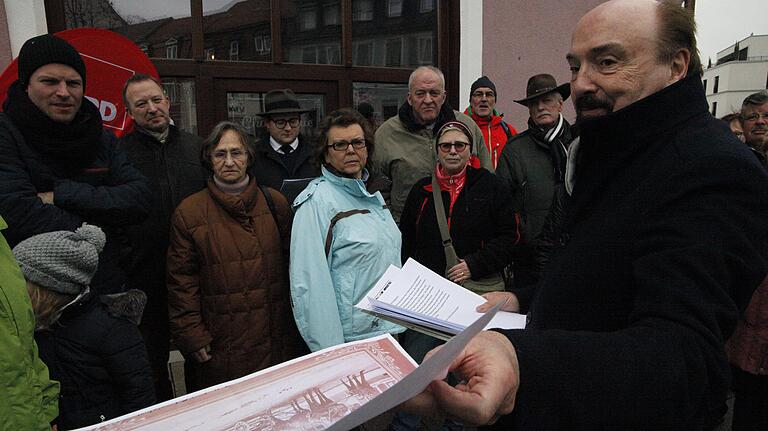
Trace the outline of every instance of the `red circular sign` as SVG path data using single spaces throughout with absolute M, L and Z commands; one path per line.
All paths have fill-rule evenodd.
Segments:
M 131 130 L 133 123 L 126 111 L 122 98 L 122 88 L 127 79 L 138 72 L 160 78 L 148 56 L 130 40 L 121 35 L 108 30 L 89 28 L 79 28 L 60 32 L 54 34 L 69 42 L 81 55 L 86 67 L 87 79 L 85 97 L 99 108 L 104 126 L 112 130 L 118 137 Z M 0 107 L 5 100 L 8 88 L 18 77 L 17 59 L 14 59 L 0 76 Z

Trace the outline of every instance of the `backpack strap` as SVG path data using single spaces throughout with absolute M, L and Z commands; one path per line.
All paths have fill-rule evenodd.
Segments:
M 508 125 L 502 120 L 500 123 L 500 124 L 504 131 L 508 139 L 509 139 L 513 136 L 514 136 L 511 132 Z
M 268 208 L 279 231 L 281 230 L 280 222 L 279 224 L 276 213 L 276 208 L 272 197 L 267 186 L 259 184 L 259 187 L 263 194 L 265 198 Z

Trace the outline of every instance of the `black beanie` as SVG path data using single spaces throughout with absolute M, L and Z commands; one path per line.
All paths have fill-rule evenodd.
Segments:
M 486 87 L 492 89 L 498 100 L 498 95 L 495 84 L 486 76 L 482 76 L 475 81 L 471 86 L 470 95 L 470 99 L 477 88 Z
M 30 39 L 25 42 L 20 51 L 18 57 L 18 78 L 23 89 L 27 88 L 29 80 L 34 72 L 39 68 L 45 65 L 53 63 L 63 64 L 72 67 L 81 77 L 83 81 L 83 87 L 85 87 L 86 75 L 86 70 L 85 65 L 79 53 L 69 43 L 58 37 L 50 34 L 45 34 Z

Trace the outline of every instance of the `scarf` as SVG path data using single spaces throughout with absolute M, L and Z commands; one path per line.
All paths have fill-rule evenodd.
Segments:
M 453 208 L 455 203 L 463 188 L 466 182 L 467 167 L 465 166 L 459 174 L 451 175 L 447 174 L 439 163 L 437 163 L 435 171 L 435 175 L 438 181 L 441 191 L 447 191 L 450 197 L 449 210 L 447 217 L 448 225 L 449 227 Z
M 168 138 L 170 130 L 170 124 L 162 133 L 153 132 L 140 126 L 134 122 L 134 128 L 138 131 L 153 138 L 162 144 L 165 144 Z
M 249 184 L 250 180 L 249 176 L 247 174 L 240 182 L 233 184 L 227 183 L 221 180 L 215 175 L 212 175 L 213 181 L 216 187 L 223 192 L 230 195 L 238 195 L 245 191 Z
M 70 174 L 78 173 L 91 164 L 96 158 L 101 147 L 102 121 L 99 111 L 93 104 L 84 98 L 74 119 L 68 124 L 55 122 L 36 106 L 21 87 L 20 82 L 16 81 L 9 87 L 7 99 L 3 106 L 4 112 L 8 115 L 19 130 L 29 146 L 37 150 L 43 160 L 61 173 Z
M 530 117 L 528 120 L 528 124 L 531 135 L 537 140 L 545 143 L 549 146 L 552 156 L 555 178 L 556 182 L 563 182 L 565 178 L 565 168 L 568 151 L 572 138 L 570 125 L 561 114 L 553 127 L 545 130 L 536 125 Z

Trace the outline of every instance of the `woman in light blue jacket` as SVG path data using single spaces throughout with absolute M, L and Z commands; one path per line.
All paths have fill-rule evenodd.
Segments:
M 365 166 L 373 151 L 373 136 L 365 119 L 353 109 L 342 109 L 331 113 L 319 124 L 318 159 L 322 165 L 322 175 L 310 183 L 293 203 L 296 212 L 293 224 L 290 258 L 290 277 L 294 316 L 299 330 L 310 349 L 315 351 L 346 342 L 368 338 L 381 334 L 402 332 L 404 328 L 360 311 L 354 306 L 373 286 L 390 264 L 400 266 L 401 239 L 399 230 L 378 191 L 372 192 L 365 187 L 370 177 Z

